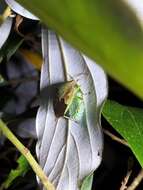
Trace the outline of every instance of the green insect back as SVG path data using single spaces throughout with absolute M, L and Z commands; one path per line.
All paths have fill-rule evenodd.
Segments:
M 85 108 L 83 98 L 83 94 L 81 90 L 79 85 L 75 82 L 77 81 L 71 80 L 73 81 L 70 81 L 56 85 L 55 89 L 55 96 L 53 100 L 53 102 L 55 114 L 58 117 L 64 117 L 68 119 L 70 119 L 77 122 L 81 121 L 84 111 Z
M 82 120 L 82 115 L 83 117 L 85 107 L 84 104 L 83 98 L 83 94 L 79 86 L 78 88 L 76 88 L 74 95 L 71 102 L 70 103 L 65 111 L 64 115 L 65 117 L 77 122 Z

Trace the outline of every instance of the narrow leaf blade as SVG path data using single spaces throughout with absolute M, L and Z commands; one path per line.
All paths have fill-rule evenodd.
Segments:
M 0 26 L 0 36 L 1 34 L 0 42 L 0 50 L 1 48 L 6 41 L 10 33 L 12 25 L 12 21 L 13 19 L 8 17 Z
M 40 20 L 38 18 L 25 9 L 19 4 L 15 1 L 13 0 L 5 0 L 7 4 L 8 4 L 11 9 L 20 15 L 27 18 L 35 20 Z

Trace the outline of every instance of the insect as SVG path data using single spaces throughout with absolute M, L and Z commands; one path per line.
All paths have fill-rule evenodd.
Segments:
M 71 119 L 75 121 L 79 121 L 80 120 L 82 116 L 84 111 L 84 107 L 83 94 L 81 90 L 79 85 L 73 80 L 66 82 L 58 85 L 56 88 L 56 95 L 53 102 L 54 106 L 55 115 L 58 117 L 63 116 L 66 118 Z

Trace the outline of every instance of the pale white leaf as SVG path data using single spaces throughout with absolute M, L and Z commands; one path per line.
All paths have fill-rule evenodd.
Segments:
M 7 39 L 10 33 L 12 25 L 12 18 L 8 17 L 0 26 L 0 48 L 3 46 Z
M 57 190 L 76 190 L 80 189 L 83 179 L 97 169 L 102 159 L 103 139 L 100 121 L 100 116 L 102 105 L 106 98 L 107 94 L 107 83 L 106 76 L 102 69 L 94 62 L 73 48 L 62 39 L 57 36 L 54 32 L 43 29 L 42 34 L 42 45 L 44 61 L 41 73 L 41 101 L 36 120 L 36 127 L 38 139 L 36 150 L 40 164 L 51 182 L 53 182 Z M 61 117 L 57 118 L 54 111 L 53 104 L 53 90 L 55 85 L 62 82 L 70 81 L 71 80 L 75 80 L 80 87 L 83 94 L 83 98 L 85 107 L 84 114 L 79 122 Z
M 5 0 L 6 2 L 13 11 L 24 17 L 34 20 L 39 20 L 37 17 L 24 8 L 18 3 L 14 0 Z

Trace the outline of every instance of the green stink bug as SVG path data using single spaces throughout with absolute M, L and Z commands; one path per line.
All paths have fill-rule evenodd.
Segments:
M 63 116 L 66 118 L 67 118 L 71 119 L 75 121 L 79 121 L 80 120 L 82 116 L 84 111 L 84 107 L 83 94 L 81 90 L 79 85 L 73 80 L 66 82 L 58 85 L 58 86 L 56 90 L 56 96 L 54 100 L 54 107 L 55 115 L 58 117 Z

